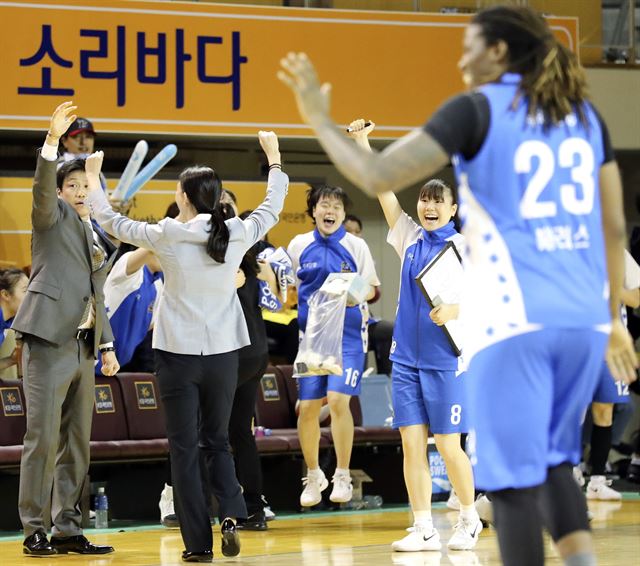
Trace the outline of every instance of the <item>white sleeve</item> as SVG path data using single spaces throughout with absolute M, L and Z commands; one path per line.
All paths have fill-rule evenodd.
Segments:
M 625 268 L 624 289 L 631 290 L 640 288 L 640 267 L 631 254 L 625 249 Z
M 58 157 L 58 147 L 50 144 L 44 143 L 41 149 L 40 154 L 42 158 L 48 161 L 56 161 Z
M 128 252 L 121 257 L 113 266 L 104 284 L 105 306 L 109 315 L 112 316 L 124 299 L 141 287 L 144 277 L 144 271 L 142 267 L 131 275 L 126 274 L 128 260 L 132 252 Z
M 277 168 L 273 168 L 269 173 L 266 196 L 264 201 L 243 221 L 247 238 L 247 249 L 251 247 L 259 240 L 278 222 L 279 216 L 283 208 L 285 199 L 288 189 L 288 176 Z
M 296 287 L 298 287 L 299 280 L 297 274 L 298 270 L 300 266 L 299 263 L 301 251 L 300 246 L 300 238 L 296 236 L 290 243 L 287 249 L 287 253 L 291 259 L 292 264 L 292 268 L 294 276 Z
M 361 244 L 358 250 L 358 273 L 366 282 L 375 287 L 380 285 L 380 281 L 377 275 L 374 261 L 368 246 L 364 240 L 360 240 Z
M 388 231 L 387 242 L 394 248 L 401 259 L 403 259 L 406 250 L 410 245 L 416 241 L 420 233 L 421 227 L 406 213 L 403 211 L 393 228 Z
M 147 249 L 156 250 L 164 235 L 165 219 L 158 224 L 152 224 L 145 222 L 135 221 L 115 212 L 108 201 L 103 190 L 90 191 L 87 199 L 94 218 L 105 231 L 119 240 Z

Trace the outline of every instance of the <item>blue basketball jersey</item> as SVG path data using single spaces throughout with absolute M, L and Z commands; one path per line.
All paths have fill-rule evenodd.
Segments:
M 298 319 L 300 330 L 305 331 L 308 314 L 308 301 L 312 293 L 320 288 L 330 273 L 341 273 L 348 272 L 357 273 L 372 286 L 380 285 L 370 251 L 365 241 L 349 233 L 341 226 L 337 231 L 326 237 L 321 235 L 317 230 L 296 236 L 290 243 L 287 251 L 292 261 L 298 292 Z M 364 303 L 346 308 L 343 335 L 343 352 L 367 352 L 368 304 Z
M 130 362 L 136 349 L 144 339 L 152 323 L 154 311 L 162 291 L 162 273 L 151 273 L 148 267 L 144 266 L 136 272 L 130 275 L 126 275 L 126 267 L 130 252 L 121 257 L 114 265 L 105 282 L 104 288 L 105 298 L 105 305 L 114 337 L 114 344 L 118 360 L 121 366 Z M 98 375 L 101 370 L 101 362 L 99 359 L 95 369 Z
M 390 355 L 391 361 L 410 367 L 419 369 L 458 370 L 459 366 L 458 356 L 454 352 L 443 329 L 435 324 L 429 316 L 431 308 L 416 282 L 416 278 L 420 273 L 442 250 L 445 245 L 451 241 L 460 249 L 464 246 L 463 238 L 456 230 L 452 221 L 434 231 L 425 230 L 404 212 L 389 232 L 387 240 L 394 248 L 402 260 L 400 287 Z M 462 288 L 462 281 L 457 282 Z
M 526 100 L 521 98 L 514 107 L 520 75 L 505 74 L 499 82 L 480 86 L 480 91 L 487 97 L 490 109 L 490 124 L 484 143 L 476 155 L 468 161 L 459 153 L 453 159 L 461 197 L 460 215 L 465 223 L 463 231 L 468 246 L 467 285 L 461 311 L 466 327 L 474 329 L 465 342 L 465 354 L 468 359 L 483 348 L 519 334 L 547 327 L 566 328 L 605 328 L 609 323 L 607 273 L 602 228 L 599 187 L 599 170 L 605 159 L 601 126 L 594 109 L 587 103 L 583 106 L 589 127 L 582 126 L 576 114 L 570 114 L 560 124 L 544 129 L 542 115 L 528 118 Z

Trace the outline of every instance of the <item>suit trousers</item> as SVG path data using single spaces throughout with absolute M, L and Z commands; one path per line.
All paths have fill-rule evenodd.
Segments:
M 243 489 L 243 493 L 249 516 L 262 510 L 264 506 L 262 499 L 262 478 L 261 463 L 252 428 L 252 423 L 255 411 L 256 396 L 260 381 L 263 376 L 268 364 L 268 354 L 254 357 L 241 359 L 237 389 L 234 398 L 229 428 L 230 439 L 234 454 L 238 478 Z
M 200 552 L 212 549 L 212 535 L 207 502 L 203 496 L 203 482 L 199 464 L 200 450 L 204 456 L 208 476 L 206 480 L 219 503 L 219 518 L 246 518 L 247 512 L 241 489 L 237 479 L 228 437 L 228 428 L 238 376 L 238 356 L 237 351 L 207 356 L 179 354 L 155 349 L 157 377 L 166 416 L 167 435 L 169 443 L 175 509 L 179 520 L 182 537 L 188 552 Z
M 90 438 L 95 387 L 93 345 L 74 338 L 58 346 L 31 335 L 24 335 L 23 360 L 24 386 L 27 411 L 27 424 L 20 469 L 19 512 L 26 538 L 37 531 L 46 532 L 44 514 L 50 503 L 53 536 L 74 536 L 82 533 L 79 503 L 90 460 Z

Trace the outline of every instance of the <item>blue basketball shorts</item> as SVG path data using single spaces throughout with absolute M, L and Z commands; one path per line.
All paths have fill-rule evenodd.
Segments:
M 425 424 L 435 434 L 467 433 L 467 377 L 465 373 L 456 375 L 457 371 L 431 370 L 422 370 L 394 362 L 392 372 L 392 395 L 394 414 L 394 428 Z
M 343 375 L 323 375 L 302 377 L 298 379 L 298 391 L 300 400 L 312 400 L 321 399 L 327 396 L 327 391 L 332 391 L 341 393 L 352 396 L 360 395 L 361 385 L 361 377 L 364 370 L 365 362 L 365 354 L 361 352 L 357 353 L 343 353 Z
M 468 369 L 471 429 L 467 447 L 471 454 L 477 488 L 485 490 L 534 487 L 545 482 L 548 468 L 564 463 L 578 464 L 581 450 L 581 428 L 585 413 L 592 398 L 600 376 L 608 335 L 593 329 L 560 329 L 550 328 L 516 336 L 492 345 L 476 354 L 471 360 Z
M 593 402 L 604 403 L 630 403 L 630 398 L 628 385 L 620 381 L 616 382 L 613 378 L 606 363 L 604 363 L 601 370 L 599 380 L 593 398 Z

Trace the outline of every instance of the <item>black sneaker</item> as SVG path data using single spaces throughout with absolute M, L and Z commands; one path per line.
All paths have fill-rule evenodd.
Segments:
M 634 483 L 640 483 L 640 464 L 636 463 L 631 463 L 628 468 L 627 473 L 627 480 Z
M 227 518 L 222 521 L 221 528 L 222 541 L 221 550 L 223 555 L 227 557 L 233 557 L 238 555 L 240 551 L 240 538 L 235 524 L 233 520 Z
M 237 529 L 241 530 L 258 531 L 264 531 L 268 529 L 268 526 L 266 522 L 264 510 L 261 510 L 251 515 L 246 519 L 237 519 Z

